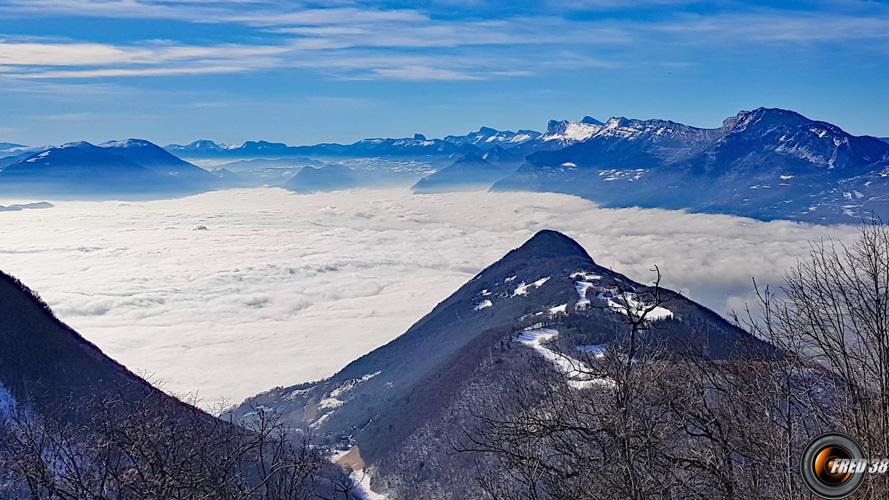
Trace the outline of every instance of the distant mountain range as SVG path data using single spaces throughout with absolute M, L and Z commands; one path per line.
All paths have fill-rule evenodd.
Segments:
M 580 196 L 607 207 L 639 206 L 742 215 L 764 220 L 785 219 L 822 223 L 854 223 L 874 217 L 889 217 L 889 145 L 886 138 L 850 135 L 835 125 L 809 119 L 790 110 L 760 108 L 727 118 L 721 128 L 703 129 L 665 120 L 640 120 L 615 117 L 603 122 L 588 116 L 577 122 L 551 120 L 543 133 L 531 130 L 503 131 L 487 127 L 462 135 L 428 138 L 420 134 L 404 138 L 369 138 L 350 144 L 323 143 L 303 147 L 257 140 L 229 146 L 205 140 L 162 148 L 142 140 L 116 141 L 97 146 L 81 142 L 46 148 L 26 148 L 10 143 L 0 159 L 0 192 L 31 192 L 69 195 L 121 193 L 183 193 L 230 186 L 274 185 L 302 191 L 327 190 L 366 186 L 416 183 L 413 190 L 423 192 L 481 189 L 556 192 Z M 224 168 L 213 175 L 178 157 Z M 328 163 L 352 162 L 347 170 L 321 172 Z M 306 166 L 317 167 L 302 181 L 292 180 Z
M 503 131 L 483 126 L 477 131 L 460 136 L 450 135 L 440 139 L 434 138 L 430 139 L 421 134 L 403 138 L 368 138 L 349 144 L 326 143 L 303 146 L 290 146 L 286 144 L 261 141 L 249 141 L 236 145 L 226 145 L 207 140 L 199 140 L 186 145 L 171 144 L 164 148 L 171 153 L 184 158 L 198 159 L 241 158 L 286 158 L 292 156 L 356 158 L 378 157 L 421 158 L 454 157 L 468 153 L 482 154 L 496 147 L 528 152 L 561 147 L 580 141 L 589 136 L 589 127 L 601 123 L 589 116 L 579 123 L 564 121 L 551 121 L 545 134 L 533 130 Z
M 147 141 L 135 139 L 113 141 L 96 146 L 87 142 L 78 142 L 34 150 L 0 160 L 0 193 L 22 195 L 92 196 L 182 194 L 207 190 L 218 184 L 216 176 L 167 152 L 163 149 Z
M 340 465 L 362 464 L 373 470 L 372 488 L 393 498 L 480 498 L 477 483 L 459 479 L 485 465 L 452 453 L 452 442 L 478 425 L 477 414 L 498 410 L 516 391 L 512 384 L 549 374 L 564 377 L 564 383 L 579 389 L 609 382 L 603 379 L 588 378 L 572 371 L 571 363 L 584 363 L 595 357 L 583 353 L 603 352 L 626 334 L 626 315 L 634 306 L 649 307 L 650 288 L 595 264 L 583 248 L 567 236 L 553 231 L 541 231 L 520 247 L 478 274 L 395 340 L 358 359 L 333 376 L 323 381 L 273 389 L 249 399 L 230 413 L 236 418 L 248 418 L 256 408 L 272 408 L 297 427 L 308 427 L 324 442 L 340 451 Z M 653 309 L 648 317 L 654 321 L 644 340 L 648 346 L 659 345 L 678 356 L 692 354 L 725 360 L 742 351 L 748 357 L 773 351 L 713 312 L 670 291 L 662 291 L 667 303 Z
M 348 145 L 326 144 L 295 147 L 256 142 L 230 147 L 199 141 L 188 146 L 170 146 L 170 151 L 196 151 L 209 148 L 221 155 L 235 156 L 274 151 L 279 154 L 316 156 L 402 158 L 437 160 L 441 170 L 414 186 L 420 192 L 479 189 L 561 192 L 581 196 L 608 207 L 639 206 L 734 214 L 766 220 L 785 219 L 823 223 L 856 222 L 876 216 L 889 216 L 889 150 L 886 139 L 851 135 L 832 124 L 811 120 L 791 110 L 760 108 L 727 118 L 721 128 L 703 129 L 665 120 L 639 120 L 616 117 L 603 122 L 588 116 L 577 122 L 551 120 L 543 133 L 530 130 L 502 131 L 487 127 L 469 133 L 431 140 L 419 134 L 411 138 L 362 140 Z M 502 176 L 481 162 L 501 167 Z

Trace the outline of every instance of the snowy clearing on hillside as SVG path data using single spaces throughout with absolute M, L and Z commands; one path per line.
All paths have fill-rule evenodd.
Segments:
M 492 306 L 493 304 L 491 300 L 485 299 L 475 306 L 474 310 L 481 310 Z
M 638 318 L 645 314 L 645 321 L 650 322 L 673 318 L 673 313 L 665 307 L 659 305 L 646 312 L 653 304 L 649 304 L 639 298 L 637 294 L 630 292 L 622 292 L 624 293 L 600 294 L 600 299 L 604 300 L 609 308 L 614 311 L 634 318 Z
M 528 294 L 528 290 L 532 287 L 539 288 L 548 281 L 551 277 L 545 277 L 537 280 L 527 285 L 523 280 L 516 288 L 512 294 L 513 297 L 518 296 L 525 296 Z
M 353 482 L 354 491 L 352 493 L 360 500 L 388 500 L 388 496 L 372 491 L 370 486 L 371 482 L 371 474 L 366 470 L 352 472 L 349 477 Z
M 575 289 L 578 295 L 578 299 L 575 305 L 575 310 L 582 310 L 587 308 L 590 306 L 591 302 L 587 295 L 590 289 L 594 288 L 595 285 L 592 283 L 584 281 L 576 281 L 575 284 Z
M 592 369 L 580 361 L 561 353 L 556 352 L 550 349 L 545 345 L 556 338 L 559 334 L 558 330 L 542 328 L 521 331 L 517 339 L 521 343 L 534 349 L 555 366 L 559 371 L 565 375 L 569 386 L 580 389 L 596 386 L 613 386 L 614 382 L 608 378 L 596 377 L 592 375 Z
M 562 304 L 558 306 L 553 307 L 548 310 L 550 315 L 565 314 L 567 311 L 567 302 L 566 304 Z

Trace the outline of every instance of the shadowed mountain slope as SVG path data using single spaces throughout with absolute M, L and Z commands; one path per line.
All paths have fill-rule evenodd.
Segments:
M 451 165 L 428 176 L 417 182 L 412 188 L 413 192 L 424 193 L 460 191 L 465 190 L 487 189 L 497 180 L 509 174 L 510 170 L 494 164 L 475 153 L 467 153 Z
M 0 272 L 0 383 L 18 402 L 26 402 L 38 413 L 60 415 L 73 419 L 89 416 L 90 410 L 87 406 L 72 405 L 73 402 L 88 400 L 96 403 L 103 398 L 120 398 L 139 400 L 150 395 L 168 397 L 103 353 L 95 346 L 56 318 L 45 303 L 40 300 L 37 295 L 15 278 Z

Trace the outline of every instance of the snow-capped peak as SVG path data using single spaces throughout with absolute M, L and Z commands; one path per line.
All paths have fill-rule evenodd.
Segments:
M 70 142 L 62 144 L 57 149 L 79 148 L 93 145 L 85 141 L 73 141 L 75 142 Z
M 595 135 L 603 127 L 599 124 L 586 121 L 579 122 L 558 121 L 549 121 L 547 132 L 542 138 L 543 141 L 557 141 L 568 144 L 586 141 Z
M 148 142 L 150 141 L 140 139 L 129 138 L 131 139 L 118 140 L 114 140 L 103 143 L 99 145 L 99 147 L 106 148 L 120 148 L 139 147 L 143 147 L 152 143 Z

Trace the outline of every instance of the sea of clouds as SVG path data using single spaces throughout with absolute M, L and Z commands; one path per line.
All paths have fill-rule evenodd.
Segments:
M 181 199 L 144 202 L 54 202 L 55 208 L 0 213 L 0 268 L 22 279 L 48 302 L 58 316 L 114 358 L 176 393 L 198 393 L 207 407 L 224 400 L 233 403 L 268 388 L 327 377 L 357 357 L 393 339 L 479 271 L 544 228 L 562 231 L 579 241 L 597 262 L 642 282 L 652 279 L 651 266 L 659 265 L 667 285 L 723 314 L 742 308 L 750 296 L 754 276 L 763 284 L 780 282 L 783 272 L 808 251 L 810 241 L 829 237 L 850 241 L 858 229 L 852 226 L 818 226 L 780 221 L 766 223 L 738 217 L 642 209 L 600 209 L 588 201 L 565 195 L 518 193 L 474 193 L 415 195 L 404 189 L 372 190 L 300 195 L 275 188 L 214 192 Z

